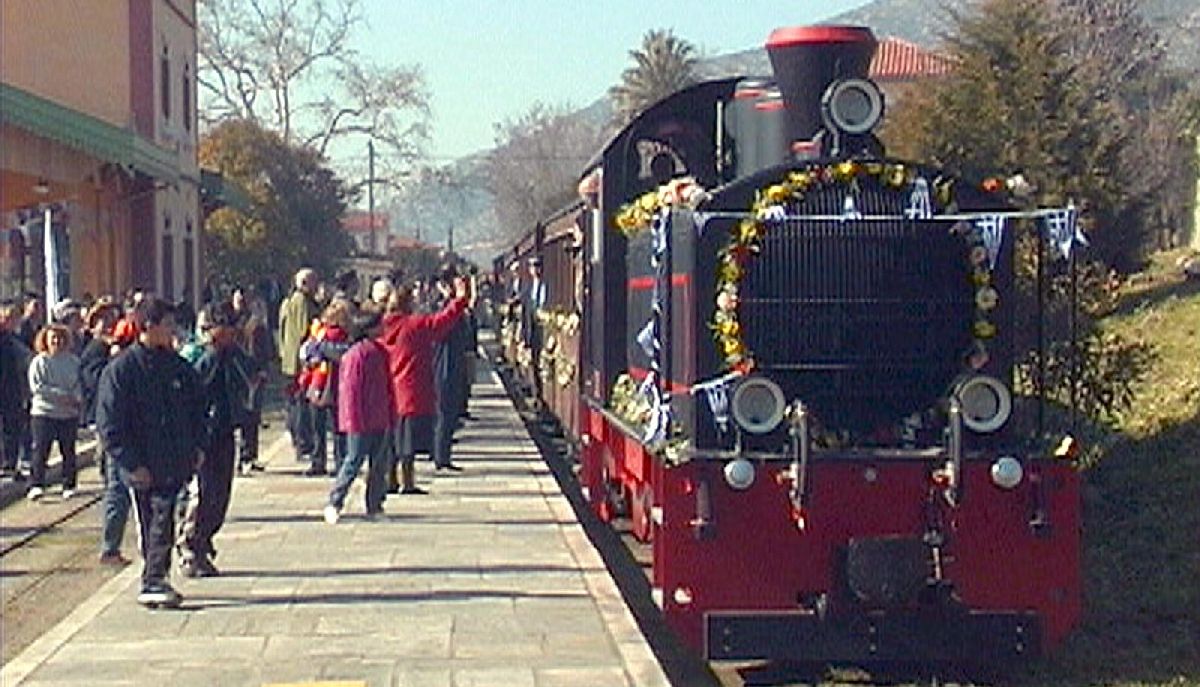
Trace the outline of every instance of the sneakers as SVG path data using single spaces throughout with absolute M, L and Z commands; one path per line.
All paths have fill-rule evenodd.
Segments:
M 130 564 L 132 562 L 123 556 L 118 552 L 112 553 L 104 553 L 100 555 L 99 562 L 101 565 L 117 567 L 123 567 Z
M 302 474 L 307 477 L 317 477 L 326 476 L 327 474 L 326 470 L 322 468 L 321 469 L 310 467 L 309 469 L 305 470 Z
M 161 607 L 170 608 L 176 608 L 180 606 L 183 600 L 181 595 L 166 582 L 148 583 L 143 587 L 137 598 L 138 603 L 152 609 Z
M 62 492 L 62 500 L 69 500 L 74 497 L 76 493 L 74 489 L 65 488 Z
M 440 473 L 444 471 L 447 472 L 456 472 L 454 473 L 462 472 L 464 468 L 456 464 L 452 463 L 448 463 L 444 465 L 439 465 L 435 467 L 436 472 Z
M 43 488 L 39 486 L 33 486 L 29 488 L 27 493 L 27 497 L 29 501 L 37 501 L 43 496 L 45 492 Z
M 196 555 L 187 557 L 181 559 L 181 570 L 185 577 L 192 578 L 206 578 L 219 576 L 220 573 L 209 557 L 202 555 Z
M 255 461 L 256 462 L 244 462 L 239 465 L 239 472 L 241 476 L 250 476 L 252 473 L 265 471 L 265 466 Z
M 408 487 L 400 490 L 399 493 L 403 495 L 427 495 L 428 491 L 418 487 Z
M 323 515 L 325 522 L 331 525 L 335 525 L 339 522 L 340 514 L 336 506 L 330 504 L 324 507 Z

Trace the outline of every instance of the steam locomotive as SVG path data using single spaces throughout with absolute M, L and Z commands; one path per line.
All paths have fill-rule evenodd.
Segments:
M 629 518 L 635 537 L 651 546 L 653 598 L 678 636 L 709 660 L 883 661 L 888 660 L 1006 661 L 1051 650 L 1066 638 L 1081 614 L 1079 475 L 1044 427 L 1045 392 L 1018 386 L 1024 355 L 1042 333 L 1042 289 L 1021 284 L 1017 245 L 1034 245 L 1040 264 L 1074 236 L 1072 209 L 1017 210 L 1003 179 L 963 180 L 929 166 L 889 159 L 875 134 L 885 100 L 867 72 L 878 41 L 866 27 L 823 26 L 776 29 L 767 42 L 773 76 L 703 81 L 656 103 L 612 137 L 580 174 L 579 201 L 543 221 L 494 264 L 514 292 L 526 284 L 525 262 L 536 257 L 550 289 L 535 317 L 509 317 L 503 337 L 508 355 L 578 447 L 580 483 L 588 503 L 602 519 Z

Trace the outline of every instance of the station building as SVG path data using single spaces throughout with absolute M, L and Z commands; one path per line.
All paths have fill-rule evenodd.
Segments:
M 201 173 L 197 164 L 197 41 L 195 0 L 3 0 L 0 4 L 0 237 L 0 297 L 27 291 L 58 293 L 60 297 L 120 293 L 132 287 L 142 287 L 168 299 L 196 299 L 202 267 Z M 53 287 L 47 286 L 47 273 L 56 274 Z

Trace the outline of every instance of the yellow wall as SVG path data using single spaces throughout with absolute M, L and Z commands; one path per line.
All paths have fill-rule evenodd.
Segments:
M 0 5 L 0 81 L 55 101 L 60 104 L 95 116 L 120 127 L 130 125 L 130 98 L 128 0 L 1 0 Z

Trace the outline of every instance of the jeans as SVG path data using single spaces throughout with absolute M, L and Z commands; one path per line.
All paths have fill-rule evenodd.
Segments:
M 179 491 L 179 485 L 155 485 L 145 489 L 137 489 L 133 490 L 141 541 L 141 551 L 144 561 L 142 576 L 142 584 L 144 588 L 163 583 L 168 579 L 173 541 L 175 504 Z M 123 472 L 121 477 L 128 484 L 128 474 Z
M 30 420 L 33 449 L 31 465 L 31 476 L 32 484 L 39 487 L 46 487 L 46 467 L 52 443 L 57 441 L 62 457 L 62 483 L 64 489 L 74 489 L 76 485 L 76 453 L 75 449 L 78 424 L 78 418 L 68 418 L 64 419 L 39 416 L 32 416 Z
M 130 490 L 121 477 L 119 465 L 109 455 L 103 460 L 104 468 L 105 488 L 103 499 L 102 554 L 119 554 L 131 504 Z
M 358 474 L 365 459 L 369 461 L 366 498 L 366 513 L 381 513 L 386 487 L 386 476 L 389 464 L 388 454 L 386 448 L 388 441 L 388 432 L 366 434 L 346 434 L 347 454 L 338 471 L 334 485 L 330 493 L 329 502 L 339 510 L 343 507 L 348 490 Z
M 315 448 L 314 444 L 313 407 L 302 397 L 295 394 L 289 394 L 287 398 L 287 427 L 292 440 L 292 444 L 299 457 L 307 457 L 312 455 Z
M 315 472 L 325 472 L 327 468 L 327 440 L 331 429 L 333 429 L 334 472 L 339 471 L 347 452 L 346 441 L 346 434 L 336 431 L 336 407 L 326 407 L 310 406 L 313 432 L 313 445 L 314 449 L 311 453 L 310 467 Z

